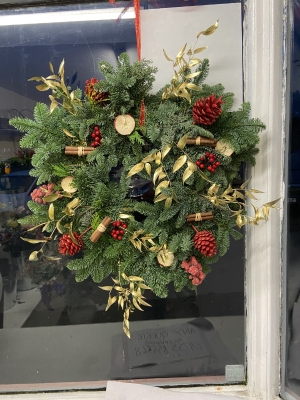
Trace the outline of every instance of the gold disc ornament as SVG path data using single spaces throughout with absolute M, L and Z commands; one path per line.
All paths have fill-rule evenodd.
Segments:
M 121 135 L 129 135 L 134 131 L 135 125 L 135 121 L 133 117 L 129 114 L 125 114 L 123 115 L 119 115 L 115 118 L 114 122 L 114 126 L 117 132 Z
M 159 264 L 164 267 L 170 267 L 172 264 L 174 260 L 174 253 L 173 253 L 166 248 L 162 248 L 158 253 L 157 258 Z
M 217 143 L 215 149 L 216 150 L 222 154 L 229 157 L 230 156 L 231 156 L 234 151 L 234 150 L 228 143 L 221 139 Z
M 71 194 L 71 193 L 75 193 L 77 190 L 78 189 L 74 187 L 72 183 L 73 183 L 73 177 L 71 176 L 66 176 L 61 182 L 61 186 L 64 191 Z

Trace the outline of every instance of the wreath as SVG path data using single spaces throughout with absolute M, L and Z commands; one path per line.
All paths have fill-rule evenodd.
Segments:
M 131 64 L 127 53 L 119 55 L 116 68 L 104 61 L 99 62 L 99 69 L 106 79 L 99 81 L 94 78 L 86 82 L 85 94 L 79 89 L 73 90 L 64 83 L 64 60 L 56 75 L 50 62 L 51 76 L 31 78 L 42 83 L 36 87 L 39 91 L 52 90 L 50 106 L 37 102 L 34 112 L 34 120 L 23 118 L 13 118 L 10 123 L 25 134 L 20 143 L 22 148 L 34 149 L 31 174 L 38 178 L 39 187 L 33 191 L 28 206 L 32 213 L 23 219 L 24 223 L 43 228 L 44 236 L 42 240 L 24 239 L 33 243 L 42 243 L 41 249 L 33 251 L 30 257 L 31 262 L 43 258 L 53 260 L 59 258 L 47 255 L 47 244 L 56 240 L 58 252 L 69 258 L 68 269 L 76 271 L 76 281 L 82 281 L 90 276 L 96 283 L 112 275 L 112 285 L 101 287 L 108 292 L 107 310 L 115 302 L 123 311 L 123 329 L 129 337 L 129 314 L 135 310 L 150 305 L 145 301 L 144 290 L 151 289 L 158 297 L 167 297 L 168 285 L 171 281 L 177 291 L 200 284 L 211 269 L 211 265 L 228 251 L 230 236 L 239 240 L 243 235 L 236 227 L 240 228 L 247 223 L 255 224 L 268 219 L 270 208 L 274 208 L 276 200 L 259 207 L 247 203 L 248 198 L 255 200 L 258 190 L 248 188 L 248 180 L 241 185 L 240 174 L 243 163 L 255 164 L 255 156 L 258 152 L 259 132 L 266 127 L 259 119 L 250 118 L 250 103 L 245 103 L 236 111 L 231 111 L 235 95 L 226 92 L 221 84 L 211 86 L 203 83 L 209 72 L 209 60 L 199 60 L 198 54 L 206 48 L 196 46 L 188 48 L 186 44 L 173 60 L 164 52 L 166 59 L 173 64 L 174 74 L 170 82 L 156 94 L 150 94 L 156 70 L 151 61 L 145 59 Z M 196 36 L 212 34 L 217 27 L 217 23 Z M 246 210 L 248 206 L 254 207 L 254 216 L 249 216 Z M 145 184 L 148 189 L 148 199 L 142 196 Z

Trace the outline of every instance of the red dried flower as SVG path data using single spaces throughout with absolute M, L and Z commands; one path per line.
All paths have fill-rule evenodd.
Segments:
M 55 184 L 53 183 L 48 183 L 50 184 L 45 184 L 33 190 L 31 194 L 30 195 L 33 201 L 40 204 L 47 204 L 47 203 L 44 199 L 45 196 L 50 196 L 48 195 L 54 194 L 54 190 Z M 58 191 L 56 191 L 56 195 L 57 193 L 59 198 L 61 198 L 62 197 Z
M 189 278 L 192 279 L 192 284 L 197 285 L 201 284 L 204 279 L 205 279 L 206 275 L 202 270 L 202 266 L 197 260 L 193 255 L 188 262 L 186 260 L 182 262 L 182 266 L 186 271 L 186 272 L 190 274 Z
M 108 92 L 102 92 L 94 88 L 94 85 L 98 82 L 100 81 L 95 78 L 91 78 L 91 80 L 86 80 L 85 92 L 87 97 L 89 97 L 93 102 L 98 104 L 101 103 L 105 106 L 106 106 L 106 99 L 107 101 L 109 96 Z

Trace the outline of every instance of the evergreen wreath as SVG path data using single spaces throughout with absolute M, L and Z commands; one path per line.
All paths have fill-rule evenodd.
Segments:
M 149 94 L 155 79 L 156 68 L 146 59 L 131 64 L 126 52 L 119 56 L 116 68 L 104 61 L 99 62 L 99 69 L 106 79 L 98 81 L 94 78 L 87 81 L 85 95 L 80 89 L 72 90 L 64 84 L 64 61 L 56 75 L 50 62 L 51 76 L 31 78 L 42 83 L 37 86 L 38 90 L 52 90 L 50 107 L 38 102 L 34 111 L 34 120 L 23 118 L 13 118 L 10 123 L 25 134 L 20 147 L 34 149 L 31 175 L 37 177 L 40 185 L 32 194 L 28 206 L 32 213 L 21 221 L 42 228 L 45 235 L 43 240 L 24 239 L 33 243 L 42 242 L 42 249 L 32 252 L 30 260 L 45 259 L 56 260 L 47 254 L 47 242 L 57 240 L 59 252 L 70 259 L 67 266 L 76 272 L 76 280 L 80 282 L 90 276 L 96 283 L 111 275 L 114 284 L 101 288 L 109 292 L 107 310 L 115 301 L 124 311 L 123 329 L 129 337 L 129 313 L 148 305 L 143 294 L 148 288 L 161 297 L 167 297 L 167 284 L 173 282 L 176 292 L 187 286 L 199 285 L 210 271 L 212 264 L 228 250 L 230 236 L 239 240 L 243 234 L 234 228 L 240 228 L 247 223 L 258 224 L 260 220 L 266 220 L 277 200 L 265 204 L 259 208 L 252 204 L 247 204 L 247 198 L 255 200 L 258 190 L 247 188 L 248 180 L 237 188 L 234 183 L 244 162 L 254 165 L 260 131 L 266 127 L 259 119 L 250 118 L 250 103 L 245 103 L 236 111 L 231 111 L 234 95 L 226 92 L 221 84 L 210 86 L 203 83 L 209 72 L 209 60 L 199 60 L 196 55 L 206 48 L 189 47 L 185 45 L 173 60 L 164 52 L 166 59 L 173 63 L 174 75 L 171 81 L 155 95 Z M 152 201 L 135 201 L 128 194 L 136 176 L 152 182 L 154 194 Z M 217 23 L 196 35 L 211 35 L 217 27 Z M 249 206 L 254 207 L 255 215 L 250 217 L 245 210 Z

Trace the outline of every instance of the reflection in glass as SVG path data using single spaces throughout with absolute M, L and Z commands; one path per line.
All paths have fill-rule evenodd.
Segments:
M 287 260 L 286 283 L 287 287 L 286 296 L 286 322 L 287 326 L 286 335 L 285 386 L 285 391 L 295 397 L 300 396 L 300 327 L 299 323 L 300 319 L 300 277 L 299 250 L 300 228 L 300 139 L 299 133 L 300 123 L 300 80 L 299 67 L 300 45 L 300 1 L 294 0 L 292 7 L 292 11 L 294 23 L 294 32 L 292 32 L 293 51 L 291 57 L 291 79 L 290 77 L 291 95 L 290 134 L 289 139 L 290 145 L 288 151 L 288 193 L 287 216 Z
M 118 54 L 127 50 L 132 60 L 136 60 L 134 23 L 132 19 L 117 21 L 93 21 L 11 26 L 0 26 L 0 44 L 2 57 L 0 68 L 0 176 L 0 280 L 0 329 L 0 385 L 93 381 L 103 381 L 107 379 L 128 379 L 139 378 L 208 376 L 206 381 L 213 382 L 215 376 L 222 376 L 217 382 L 225 382 L 225 365 L 244 364 L 244 244 L 242 240 L 233 244 L 225 257 L 215 265 L 208 279 L 194 291 L 186 290 L 178 294 L 170 287 L 169 297 L 161 300 L 151 293 L 146 300 L 153 306 L 133 314 L 131 327 L 132 341 L 128 340 L 122 333 L 122 313 L 115 308 L 106 313 L 107 294 L 99 289 L 97 284 L 88 279 L 81 283 L 75 282 L 74 273 L 65 268 L 66 259 L 30 262 L 27 257 L 35 248 L 33 244 L 22 241 L 21 237 L 32 239 L 42 237 L 42 231 L 29 231 L 18 223 L 18 219 L 28 212 L 26 205 L 31 193 L 36 187 L 36 180 L 29 175 L 32 148 L 24 152 L 19 149 L 20 134 L 7 123 L 10 117 L 21 115 L 31 118 L 37 100 L 48 104 L 48 93 L 36 91 L 34 82 L 27 82 L 29 77 L 48 74 L 48 61 L 57 66 L 65 58 L 67 84 L 73 88 L 80 87 L 83 91 L 86 79 L 96 78 L 101 79 L 97 64 L 100 59 L 116 65 Z M 150 197 L 152 186 L 140 179 L 132 183 L 130 197 L 138 199 L 141 195 Z M 48 243 L 47 255 L 57 256 L 57 248 Z M 177 1 L 177 6 L 188 5 L 183 1 Z M 110 278 L 100 284 L 110 284 Z M 169 8 L 170 2 L 162 5 Z

